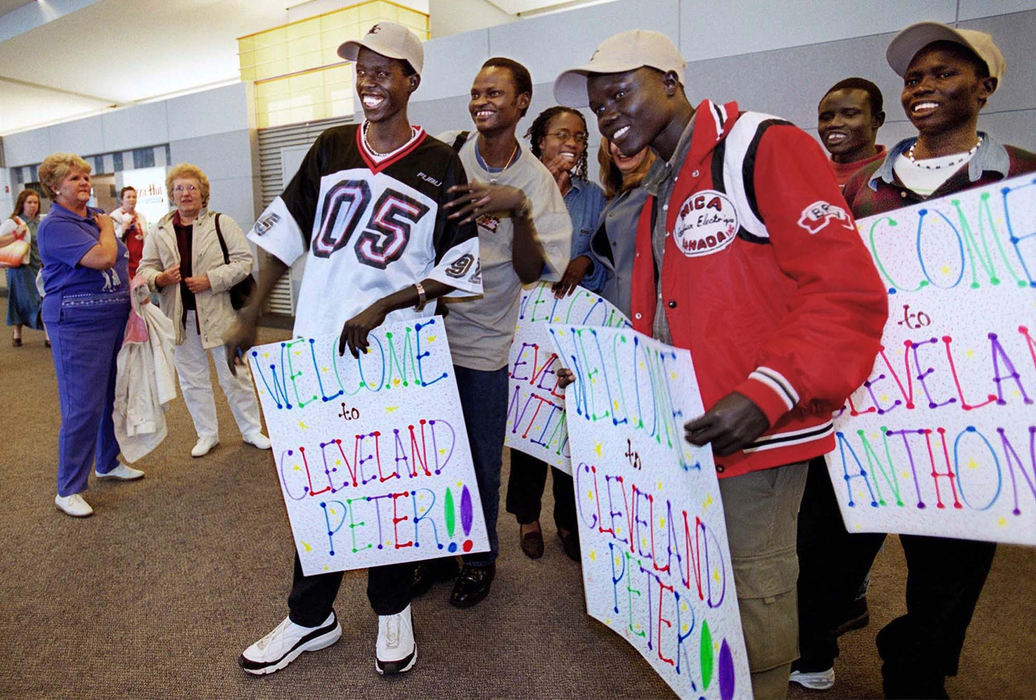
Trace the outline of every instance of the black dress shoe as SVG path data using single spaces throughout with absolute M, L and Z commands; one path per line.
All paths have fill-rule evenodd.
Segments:
M 458 566 L 456 557 L 449 557 L 418 562 L 414 569 L 411 592 L 411 597 L 417 597 L 426 594 L 434 584 L 454 579 L 458 573 Z
M 542 557 L 544 552 L 544 543 L 541 530 L 532 530 L 521 534 L 520 528 L 520 545 L 521 549 L 526 556 L 532 559 L 538 559 Z
M 565 553 L 569 558 L 577 562 L 581 562 L 581 555 L 579 538 L 577 533 L 571 531 L 564 533 L 559 531 L 558 535 Z
M 450 603 L 459 608 L 465 608 L 473 606 L 485 598 L 488 594 L 495 575 L 495 563 L 487 566 L 473 566 L 465 564 L 454 585 L 450 598 Z

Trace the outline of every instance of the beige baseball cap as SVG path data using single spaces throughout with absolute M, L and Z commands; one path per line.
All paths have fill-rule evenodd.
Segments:
M 339 46 L 337 52 L 340 57 L 349 61 L 355 61 L 361 46 L 383 56 L 407 61 L 418 75 L 423 71 L 423 49 L 420 39 L 406 27 L 392 22 L 379 22 L 372 27 L 362 39 L 346 41 Z
M 986 64 L 990 76 L 996 78 L 999 84 L 1006 67 L 1006 61 L 990 35 L 976 30 L 956 29 L 939 22 L 928 21 L 915 24 L 904 29 L 895 36 L 889 45 L 886 52 L 888 63 L 898 75 L 904 76 L 914 56 L 922 49 L 933 42 L 942 41 L 957 43 L 971 50 Z
M 683 85 L 686 62 L 673 42 L 665 33 L 648 30 L 634 29 L 617 34 L 603 41 L 597 48 L 587 63 L 561 73 L 554 82 L 554 95 L 559 104 L 576 107 L 588 106 L 587 79 L 588 74 L 603 74 L 622 73 L 645 66 L 655 68 L 664 72 L 674 71 Z

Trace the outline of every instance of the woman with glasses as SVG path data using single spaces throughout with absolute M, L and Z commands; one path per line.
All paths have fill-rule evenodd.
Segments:
M 237 318 L 229 297 L 231 288 L 251 273 L 253 259 L 250 248 L 240 228 L 232 218 L 208 209 L 210 185 L 205 173 L 194 165 L 183 163 L 173 167 L 167 175 L 166 184 L 176 209 L 161 218 L 145 240 L 138 272 L 144 276 L 153 292 L 159 293 L 159 307 L 173 322 L 176 333 L 174 360 L 185 401 L 197 432 L 197 441 L 191 452 L 192 457 L 203 457 L 220 442 L 207 350 L 214 356 L 218 379 L 244 441 L 260 449 L 269 449 L 271 443 L 261 431 L 258 408 L 249 372 L 244 365 L 231 374 L 223 349 L 223 337 Z
M 588 132 L 585 118 L 578 110 L 555 105 L 539 114 L 525 135 L 530 140 L 533 153 L 551 172 L 561 192 L 572 223 L 572 238 L 569 262 L 561 280 L 554 285 L 554 292 L 559 297 L 572 294 L 579 285 L 597 292 L 604 272 L 593 264 L 589 255 L 589 241 L 605 204 L 604 192 L 595 184 L 587 181 L 587 154 Z M 542 557 L 544 545 L 539 519 L 542 496 L 546 481 L 547 463 L 513 448 L 510 453 L 510 471 L 506 503 L 507 511 L 515 515 L 519 524 L 521 550 L 532 559 Z M 580 555 L 572 477 L 554 467 L 553 471 L 554 520 L 564 552 L 575 561 L 579 561 Z

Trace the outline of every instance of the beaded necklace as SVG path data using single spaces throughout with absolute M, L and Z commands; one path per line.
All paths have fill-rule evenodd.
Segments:
M 960 158 L 936 165 L 931 165 L 927 161 L 935 159 L 925 159 L 919 160 L 915 159 L 914 151 L 917 141 L 912 144 L 906 153 L 907 159 L 915 166 L 928 170 L 935 170 L 958 166 L 970 159 L 975 154 L 983 139 L 980 135 L 976 144 L 968 151 L 962 154 Z

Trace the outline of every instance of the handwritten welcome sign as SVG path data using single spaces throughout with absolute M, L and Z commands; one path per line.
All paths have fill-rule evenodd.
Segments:
M 1036 218 L 1036 177 L 1028 175 L 860 220 L 858 226 L 889 292 L 890 316 L 873 372 L 836 419 L 836 450 L 827 457 L 830 474 L 849 531 L 881 531 L 1036 544 Z
M 548 283 L 539 283 L 523 289 L 520 300 L 519 315 L 509 357 L 509 400 L 505 444 L 529 454 L 566 472 L 571 473 L 570 455 L 565 417 L 564 392 L 558 390 L 555 371 L 562 366 L 550 340 L 548 325 L 552 323 L 630 328 L 629 320 L 610 303 L 593 293 L 578 287 L 572 295 L 557 299 Z
M 278 477 L 305 575 L 489 550 L 484 520 L 444 326 L 440 316 L 424 320 L 385 326 L 369 333 L 370 350 L 357 359 L 337 354 L 338 336 L 303 338 L 254 347 L 248 355 L 272 442 Z
M 625 638 L 680 696 L 717 698 L 752 697 L 721 500 L 711 450 L 693 447 L 683 439 L 683 422 L 703 411 L 689 352 L 672 348 L 628 329 L 553 325 L 548 329 L 563 365 L 573 370 L 577 381 L 566 389 L 567 423 L 570 436 L 584 584 L 589 614 Z

